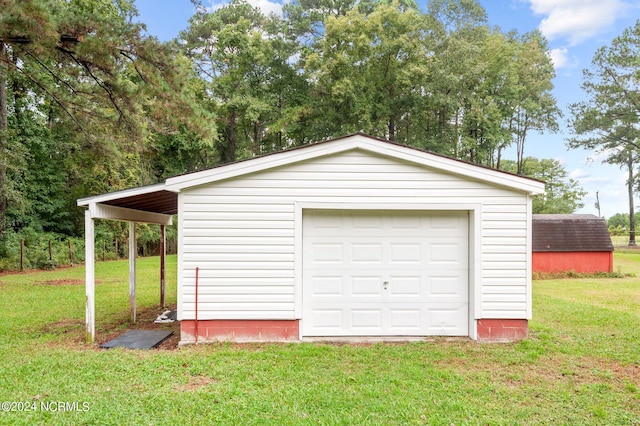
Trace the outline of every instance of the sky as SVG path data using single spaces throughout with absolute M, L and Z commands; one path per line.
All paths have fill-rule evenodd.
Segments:
M 558 160 L 572 178 L 578 181 L 587 194 L 582 201 L 585 205 L 575 213 L 598 214 L 595 204 L 597 191 L 599 196 L 601 216 L 608 218 L 617 213 L 628 213 L 628 195 L 626 185 L 627 172 L 618 166 L 602 164 L 602 154 L 583 150 L 569 150 L 566 145 L 566 139 L 572 136 L 568 123 L 568 105 L 583 100 L 585 96 L 580 87 L 582 80 L 582 69 L 589 68 L 594 54 L 598 48 L 607 45 L 626 28 L 633 26 L 640 17 L 640 0 L 479 0 L 487 12 L 489 25 L 499 27 L 505 32 L 515 29 L 521 34 L 538 29 L 549 42 L 550 55 L 554 62 L 556 72 L 553 93 L 559 107 L 564 113 L 558 133 L 529 134 L 525 144 L 525 155 L 540 158 L 552 158 Z M 188 21 L 195 9 L 189 0 L 134 0 L 140 14 L 139 20 L 146 24 L 148 33 L 164 41 L 171 40 L 188 27 Z M 283 0 L 248 0 L 250 4 L 268 12 L 281 13 Z M 202 0 L 203 5 L 214 9 L 225 5 L 224 0 Z M 516 160 L 515 148 L 507 151 L 503 158 Z M 418 0 L 421 9 L 425 10 L 426 0 Z

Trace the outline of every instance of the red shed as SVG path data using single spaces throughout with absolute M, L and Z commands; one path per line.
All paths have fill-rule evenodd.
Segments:
M 572 271 L 584 273 L 607 272 L 613 272 L 613 246 L 605 220 L 589 214 L 539 214 L 532 216 L 532 264 L 533 272 L 563 272 Z

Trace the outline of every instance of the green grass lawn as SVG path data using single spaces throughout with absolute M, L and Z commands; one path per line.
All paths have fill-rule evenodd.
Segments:
M 116 349 L 104 350 L 84 343 L 84 268 L 76 268 L 0 276 L 0 313 L 0 401 L 15 402 L 7 413 L 0 411 L 0 424 L 113 424 L 158 425 L 181 424 L 531 424 L 640 424 L 640 285 L 636 277 L 534 281 L 534 313 L 528 340 L 512 344 L 480 344 L 468 340 L 391 344 L 348 345 L 316 344 L 215 344 L 142 351 Z M 126 261 L 97 263 L 96 310 L 98 341 L 128 328 L 128 271 Z M 159 312 L 158 257 L 138 260 L 140 326 L 147 326 Z M 624 273 L 640 274 L 640 253 L 615 253 L 615 265 Z M 175 304 L 175 257 L 169 258 L 167 300 Z

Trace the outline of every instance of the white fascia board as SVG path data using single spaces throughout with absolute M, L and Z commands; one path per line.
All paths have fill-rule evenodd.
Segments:
M 183 189 L 197 186 L 277 167 L 311 159 L 334 154 L 358 147 L 358 143 L 354 138 L 363 139 L 363 136 L 356 135 L 348 138 L 305 146 L 300 148 L 280 152 L 221 166 L 211 169 L 166 179 L 166 190 L 177 192 Z
M 164 214 L 119 207 L 107 205 L 99 203 L 89 203 L 88 208 L 91 219 L 102 219 L 156 224 L 168 226 L 172 224 L 172 216 Z
M 354 135 L 349 137 L 307 146 L 264 156 L 185 175 L 169 178 L 165 181 L 165 189 L 171 191 L 178 192 L 183 189 L 193 187 L 285 165 L 355 149 L 359 149 L 433 168 L 528 193 L 532 195 L 544 193 L 544 183 L 534 180 L 513 175 L 436 155 L 416 149 L 386 142 L 362 135 Z
M 135 188 L 127 189 L 109 193 L 78 199 L 76 204 L 79 206 L 87 206 L 93 203 L 101 203 L 117 199 L 124 198 L 156 192 L 166 190 L 164 182 L 159 184 L 149 185 Z
M 422 151 L 397 145 L 381 142 L 373 144 L 369 143 L 363 148 L 379 154 L 396 158 L 467 177 L 494 184 L 529 193 L 531 195 L 541 194 L 545 192 L 545 183 L 536 180 L 506 173 L 496 170 L 486 168 Z

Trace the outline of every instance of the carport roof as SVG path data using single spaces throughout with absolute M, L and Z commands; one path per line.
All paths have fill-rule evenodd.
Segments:
M 79 199 L 77 202 L 78 206 L 87 206 L 93 203 L 99 203 L 118 207 L 170 215 L 177 214 L 177 204 L 178 196 L 176 192 L 168 191 L 164 188 L 166 184 L 162 183 L 135 188 Z

